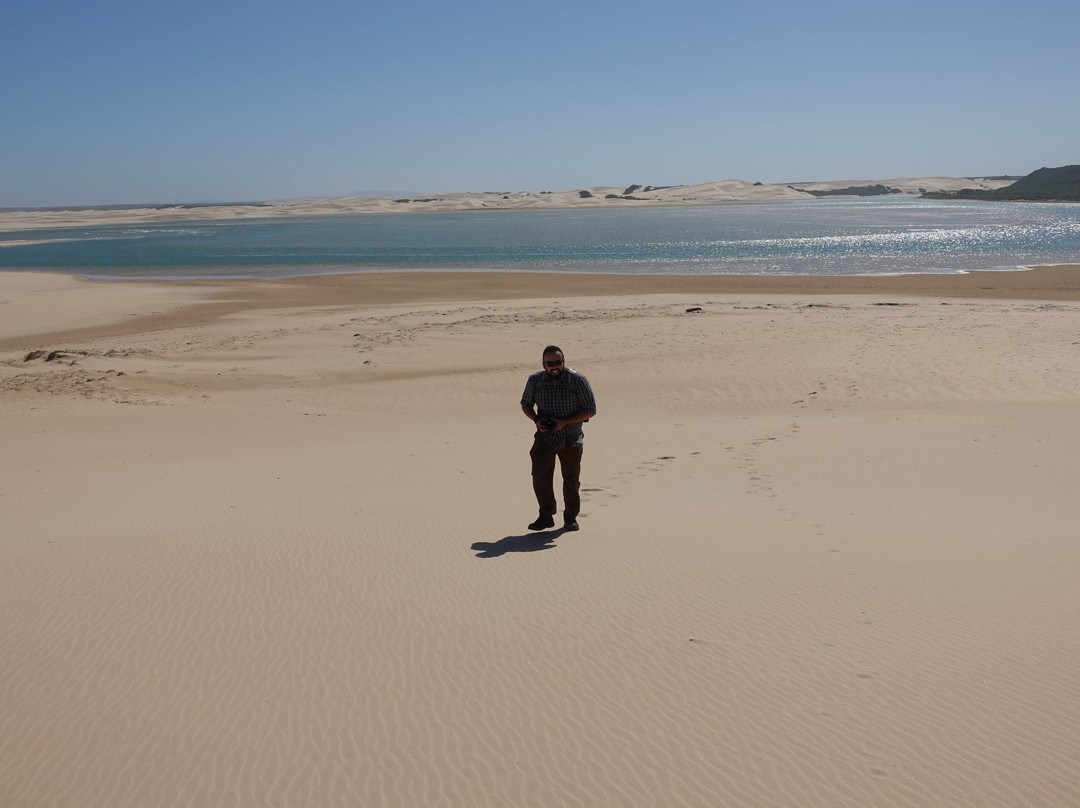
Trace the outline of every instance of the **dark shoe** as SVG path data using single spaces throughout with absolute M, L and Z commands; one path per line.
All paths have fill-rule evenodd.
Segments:
M 580 528 L 576 520 L 572 519 L 564 522 L 563 529 L 565 531 L 578 531 Z
M 536 531 L 554 527 L 555 522 L 551 515 L 540 514 L 537 520 L 528 525 L 528 529 Z

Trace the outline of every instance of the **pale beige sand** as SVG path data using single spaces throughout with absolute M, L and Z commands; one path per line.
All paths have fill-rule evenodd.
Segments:
M 1075 473 L 1080 452 L 1080 267 L 936 278 L 790 280 L 563 277 L 516 275 L 339 276 L 274 282 L 96 283 L 52 276 L 0 274 L 0 659 L 0 805 L 21 807 L 266 806 L 1067 806 L 1080 804 L 1080 597 Z M 587 428 L 581 532 L 529 534 L 528 429 L 516 401 L 546 342 L 559 342 L 597 389 L 599 415 Z M 64 351 L 51 361 L 23 359 L 30 350 Z
M 627 195 L 630 186 L 595 187 L 561 191 L 463 192 L 424 194 L 404 198 L 376 197 L 351 197 L 278 201 L 231 205 L 179 205 L 142 208 L 0 211 L 0 231 L 109 224 L 212 219 L 263 218 L 318 215 L 437 212 L 472 210 L 561 209 L 725 204 L 813 198 L 809 191 L 882 184 L 909 194 L 918 194 L 927 191 L 952 191 L 968 188 L 992 189 L 1009 185 L 1011 180 L 929 177 L 799 183 L 788 185 L 764 184 L 735 179 L 691 185 L 637 189 Z M 0 241 L 0 247 L 13 247 L 38 241 Z
M 967 189 L 991 190 L 1011 185 L 1015 180 L 937 176 L 937 177 L 908 178 L 904 177 L 874 180 L 861 180 L 855 179 L 818 182 L 794 183 L 790 187 L 804 191 L 817 190 L 835 190 L 858 187 L 881 185 L 909 194 L 920 194 L 926 192 L 952 192 Z

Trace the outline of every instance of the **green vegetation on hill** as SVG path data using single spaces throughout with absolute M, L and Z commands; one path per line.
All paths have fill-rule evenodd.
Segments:
M 851 186 L 844 188 L 821 190 L 798 189 L 817 197 L 834 196 L 874 196 L 904 193 L 899 189 L 880 184 L 875 185 L 857 186 Z
M 1001 201 L 1065 201 L 1080 202 L 1080 164 L 1054 168 L 1041 168 L 1005 187 L 994 190 L 966 189 L 955 192 L 936 192 L 923 194 L 923 198 L 940 199 L 967 199 Z

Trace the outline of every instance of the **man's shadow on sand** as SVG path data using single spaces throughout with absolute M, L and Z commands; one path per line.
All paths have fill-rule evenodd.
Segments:
M 525 534 L 505 537 L 495 542 L 477 542 L 471 545 L 471 549 L 477 552 L 476 558 L 494 558 L 509 553 L 535 552 L 556 547 L 554 540 L 568 531 L 564 529 L 547 531 L 533 532 Z

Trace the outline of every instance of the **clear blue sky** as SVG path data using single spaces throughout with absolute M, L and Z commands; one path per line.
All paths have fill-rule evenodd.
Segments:
M 430 193 L 456 191 L 567 190 L 594 185 L 691 184 L 729 178 L 770 182 L 1029 172 L 1039 167 L 1080 163 L 1080 61 L 1077 57 L 1080 5 L 1076 0 L 978 1 L 678 0 L 470 0 L 418 2 L 414 0 L 5 0 L 0 22 L 0 206 L 267 200 L 385 190 Z

